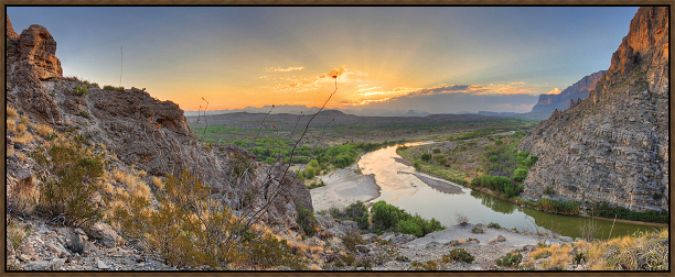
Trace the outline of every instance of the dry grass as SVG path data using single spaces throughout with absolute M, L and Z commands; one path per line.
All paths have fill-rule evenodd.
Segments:
M 19 248 L 28 235 L 29 235 L 30 231 L 29 227 L 25 226 L 21 226 L 18 224 L 13 222 L 7 225 L 7 238 L 10 243 L 9 246 L 16 250 Z
M 46 137 L 52 134 L 53 134 L 54 130 L 49 125 L 45 124 L 38 124 L 34 126 L 34 128 L 38 135 L 43 136 L 41 137 Z
M 152 176 L 151 179 L 151 184 L 158 190 L 162 190 L 164 186 L 162 179 L 156 176 Z
M 28 178 L 30 179 L 8 182 L 7 194 L 9 205 L 14 213 L 25 215 L 29 215 L 33 213 L 39 201 L 40 192 L 37 185 L 33 182 L 33 178 Z
M 8 133 L 13 133 L 17 131 L 17 129 L 16 120 L 11 118 L 7 118 L 6 122 L 7 130 Z
M 151 191 L 147 184 L 140 179 L 136 174 L 129 174 L 123 171 L 119 170 L 113 170 L 113 177 L 119 182 L 123 184 L 127 187 L 128 194 L 133 197 L 141 198 L 147 200 L 151 199 Z
M 12 141 L 15 143 L 24 145 L 28 144 L 33 141 L 33 137 L 30 133 L 26 132 L 24 132 L 14 137 Z
M 640 233 L 630 236 L 625 236 L 603 241 L 586 242 L 582 240 L 567 244 L 554 244 L 549 246 L 539 247 L 529 253 L 525 265 L 533 268 L 537 263 L 537 269 L 556 270 L 564 270 L 572 265 L 576 265 L 577 259 L 586 268 L 592 270 L 668 270 L 668 258 L 669 254 L 668 233 L 665 229 L 659 232 L 650 232 Z
M 18 115 L 18 111 L 17 113 L 16 109 L 11 106 L 8 105 L 6 108 L 6 114 L 8 119 L 15 119 Z
M 16 127 L 17 132 L 20 133 L 25 133 L 27 130 L 27 125 L 22 123 L 17 126 Z

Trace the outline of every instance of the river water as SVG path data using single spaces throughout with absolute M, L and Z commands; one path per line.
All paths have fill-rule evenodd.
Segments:
M 471 224 L 495 222 L 506 228 L 515 228 L 522 231 L 536 232 L 546 229 L 571 238 L 585 237 L 589 229 L 593 231 L 593 238 L 605 238 L 612 237 L 631 234 L 637 231 L 654 230 L 655 226 L 616 222 L 612 228 L 612 221 L 597 219 L 592 220 L 582 217 L 556 215 L 518 206 L 511 203 L 471 189 L 457 185 L 462 190 L 455 190 L 455 193 L 446 193 L 429 186 L 415 176 L 417 170 L 396 160 L 401 158 L 396 152 L 397 146 L 391 146 L 367 153 L 358 161 L 358 165 L 363 174 L 373 174 L 376 182 L 380 188 L 381 196 L 371 201 L 383 200 L 413 214 L 417 213 L 425 218 L 435 218 L 446 226 L 457 224 L 457 215 L 466 216 Z M 405 146 L 415 146 L 423 143 L 409 143 Z

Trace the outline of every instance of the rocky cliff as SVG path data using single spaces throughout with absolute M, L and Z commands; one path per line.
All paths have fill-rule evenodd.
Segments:
M 636 14 L 631 23 L 629 32 L 613 55 L 610 68 L 587 98 L 568 110 L 554 113 L 549 119 L 541 123 L 525 138 L 520 147 L 539 157 L 538 162 L 530 171 L 525 183 L 524 196 L 531 199 L 544 197 L 544 190 L 551 188 L 555 197 L 578 200 L 584 203 L 605 202 L 637 211 L 668 209 L 668 154 L 669 134 L 668 99 L 669 95 L 668 74 L 669 70 L 668 9 L 664 7 L 642 7 Z
M 541 94 L 538 101 L 529 113 L 524 115 L 529 118 L 544 119 L 548 118 L 555 110 L 563 111 L 569 108 L 572 104 L 576 103 L 580 98 L 582 100 L 587 98 L 590 91 L 594 89 L 598 81 L 603 77 L 606 71 L 602 70 L 591 74 L 584 77 L 579 81 L 568 87 L 558 94 Z
M 233 147 L 201 145 L 192 135 L 182 111 L 174 102 L 157 100 L 144 90 L 134 88 L 128 89 L 110 87 L 100 88 L 95 84 L 63 76 L 60 60 L 55 56 L 57 43 L 44 26 L 32 25 L 17 36 L 8 20 L 7 29 L 7 107 L 16 111 L 28 128 L 23 131 L 33 135 L 29 141 L 16 139 L 18 133 L 8 132 L 8 146 L 12 151 L 7 160 L 8 184 L 22 182 L 36 174 L 30 152 L 41 144 L 41 138 L 35 133 L 37 125 L 46 125 L 60 133 L 76 134 L 85 138 L 93 145 L 101 145 L 112 155 L 107 158 L 108 169 L 133 168 L 145 171 L 150 176 L 162 177 L 187 171 L 201 179 L 212 188 L 213 196 L 219 198 L 236 213 L 261 207 L 266 201 L 263 191 L 267 186 L 273 190 L 281 183 L 285 188 L 261 217 L 268 223 L 298 230 L 296 205 L 312 210 L 309 190 L 290 173 L 281 180 L 283 170 L 282 166 L 270 167 L 257 162 L 254 158 L 243 150 Z

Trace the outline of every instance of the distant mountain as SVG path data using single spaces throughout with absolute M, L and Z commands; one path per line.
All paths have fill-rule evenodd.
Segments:
M 584 77 L 574 84 L 568 87 L 559 94 L 541 94 L 538 101 L 530 112 L 523 115 L 525 117 L 535 119 L 546 119 L 556 110 L 563 111 L 569 108 L 572 101 L 576 101 L 584 99 L 588 97 L 590 91 L 594 89 L 599 80 L 605 75 L 606 71 L 602 70 Z
M 294 114 L 305 114 L 317 112 L 318 108 L 314 107 L 309 107 L 301 105 L 266 105 L 268 106 L 254 107 L 247 107 L 240 109 L 213 110 L 206 111 L 206 115 L 214 115 L 232 113 L 242 112 L 255 113 L 267 113 L 269 112 L 273 114 L 285 113 Z M 204 111 L 185 111 L 185 116 L 194 116 L 203 115 Z

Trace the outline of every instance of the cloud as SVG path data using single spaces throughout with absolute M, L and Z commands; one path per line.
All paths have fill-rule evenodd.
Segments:
M 433 92 L 435 93 L 418 94 L 420 93 L 411 93 L 403 96 L 395 97 L 383 97 L 379 99 L 372 99 L 364 100 L 353 106 L 362 109 L 410 110 L 422 111 L 432 113 L 470 113 L 482 111 L 507 112 L 526 112 L 530 111 L 532 106 L 537 102 L 539 96 L 527 94 L 504 94 L 482 95 L 464 92 L 442 93 Z
M 265 70 L 266 72 L 283 73 L 299 71 L 301 71 L 305 69 L 304 66 L 291 66 L 289 67 L 266 67 Z
M 558 94 L 562 91 L 558 88 L 554 88 L 546 92 L 546 94 Z
M 511 82 L 509 83 L 496 83 L 482 84 L 460 85 L 454 85 L 429 89 L 431 90 L 421 92 L 421 94 L 433 94 L 456 93 L 464 93 L 478 95 L 510 95 L 523 94 L 536 95 L 540 94 L 543 90 L 541 87 L 529 85 L 524 82 Z

